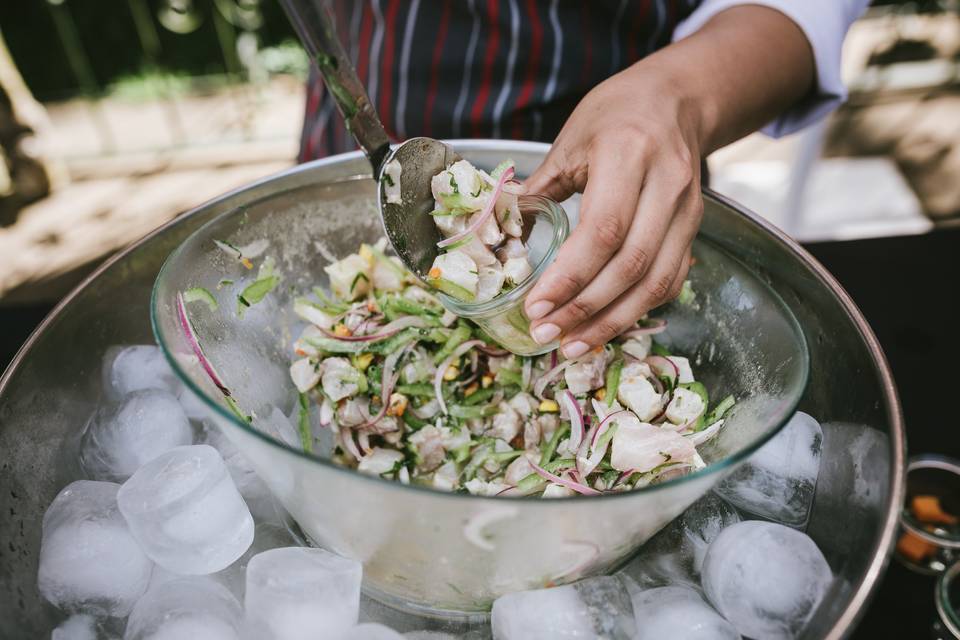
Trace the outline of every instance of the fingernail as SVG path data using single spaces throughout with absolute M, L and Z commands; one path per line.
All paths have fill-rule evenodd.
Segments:
M 541 300 L 533 303 L 527 310 L 528 319 L 535 320 L 542 318 L 555 308 L 555 303 L 545 300 Z
M 588 344 L 582 341 L 575 341 L 562 346 L 562 352 L 565 358 L 570 359 L 576 358 L 586 353 L 591 348 Z
M 540 344 L 547 344 L 556 338 L 560 334 L 560 329 L 557 325 L 550 323 L 546 323 L 536 327 L 530 332 L 535 341 Z

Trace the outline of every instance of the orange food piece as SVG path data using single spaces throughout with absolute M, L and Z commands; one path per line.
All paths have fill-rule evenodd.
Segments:
M 936 552 L 936 546 L 906 530 L 897 543 L 896 548 L 898 553 L 915 563 L 921 563 Z
M 343 337 L 348 337 L 352 335 L 350 329 L 343 324 L 337 324 L 334 328 L 333 332 L 336 336 Z
M 428 271 L 428 276 L 431 278 L 437 279 L 441 277 L 442 273 L 438 267 L 433 267 Z
M 930 495 L 917 495 L 912 499 L 911 508 L 914 517 L 921 522 L 935 524 L 941 524 L 950 525 L 957 524 L 958 518 L 942 510 L 939 497 Z
M 248 259 L 244 257 L 243 256 L 240 260 L 241 264 L 247 269 L 250 270 L 254 267 L 253 266 L 252 262 Z

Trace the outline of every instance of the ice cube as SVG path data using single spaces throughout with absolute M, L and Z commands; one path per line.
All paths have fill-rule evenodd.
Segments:
M 213 579 L 205 576 L 187 576 L 174 579 L 152 588 L 137 602 L 128 620 L 124 640 L 238 640 L 240 636 L 240 625 L 242 621 L 242 610 L 240 604 L 226 588 Z
M 253 516 L 258 520 L 277 521 L 277 506 L 269 489 L 256 472 L 245 456 L 222 431 L 218 426 L 210 421 L 204 421 L 199 441 L 212 446 L 219 451 L 236 486 L 246 502 Z
M 709 600 L 728 621 L 744 636 L 774 640 L 796 638 L 810 618 L 832 582 L 831 570 L 816 544 L 806 534 L 776 523 L 760 521 L 745 521 L 724 529 L 708 548 L 703 566 L 702 583 Z
M 96 620 L 92 615 L 86 614 L 74 614 L 68 618 L 51 632 L 51 640 L 96 640 L 97 636 Z
M 823 455 L 809 524 L 806 533 L 820 542 L 821 550 L 830 563 L 838 563 L 858 552 L 863 542 L 864 522 L 868 528 L 879 526 L 876 522 L 883 510 L 881 506 L 888 500 L 892 486 L 889 475 L 891 462 L 890 441 L 888 434 L 868 426 L 848 423 L 823 423 Z
M 176 397 L 167 391 L 152 389 L 131 392 L 117 405 L 105 405 L 96 411 L 86 426 L 81 440 L 80 461 L 86 474 L 93 479 L 123 482 L 145 463 L 171 448 L 191 444 L 193 440 L 193 432 L 188 420 Z
M 780 432 L 748 458 L 742 466 L 718 486 L 716 491 L 733 505 L 751 514 L 802 529 L 807 523 L 819 471 L 823 433 L 818 422 L 807 414 L 798 411 Z
M 338 640 L 403 640 L 404 636 L 390 628 L 381 624 L 375 623 L 363 623 L 353 627 L 341 635 L 337 636 Z
M 681 638 L 685 640 L 739 640 L 740 636 L 734 627 L 724 619 L 706 603 L 699 593 L 688 587 L 676 586 L 667 586 L 640 591 L 631 595 L 636 625 L 636 634 L 633 640 L 662 640 L 666 638 Z
M 38 577 L 38 590 L 51 603 L 63 609 L 107 616 L 123 616 L 128 614 L 136 601 L 145 592 L 153 564 L 140 548 L 119 511 L 117 504 L 118 485 L 113 483 L 81 480 L 71 483 L 60 492 L 48 508 L 43 518 Z
M 180 388 L 180 382 L 158 347 L 154 345 L 136 345 L 132 346 L 114 346 L 109 348 L 104 355 L 102 371 L 102 379 L 103 387 L 108 397 L 117 401 L 132 392 L 147 389 L 163 390 L 176 394 Z
M 724 528 L 741 521 L 735 509 L 715 494 L 709 492 L 645 544 L 638 555 L 624 568 L 624 572 L 644 588 L 681 584 L 699 587 L 699 577 L 703 561 L 708 546 Z
M 288 547 L 265 551 L 253 557 L 247 566 L 245 604 L 248 625 L 254 633 L 277 640 L 305 640 L 323 636 L 334 636 L 345 631 L 357 623 L 362 572 L 361 564 L 318 548 Z
M 246 569 L 251 559 L 258 554 L 271 549 L 291 546 L 296 543 L 290 533 L 281 525 L 269 522 L 258 522 L 255 526 L 255 533 L 253 543 L 242 556 L 227 568 L 214 576 L 229 588 L 235 596 L 242 600 L 245 592 Z
M 493 604 L 491 624 L 494 640 L 547 640 L 567 638 L 606 638 L 611 640 L 632 638 L 634 627 L 631 603 L 624 584 L 618 578 L 603 576 L 560 587 L 514 593 L 499 597 Z
M 123 485 L 118 494 L 119 507 L 133 534 L 149 557 L 165 569 L 180 574 L 207 574 L 224 569 L 244 553 L 253 540 L 254 524 L 250 512 L 236 488 L 218 452 L 208 445 L 193 445 L 171 449 L 144 465 Z

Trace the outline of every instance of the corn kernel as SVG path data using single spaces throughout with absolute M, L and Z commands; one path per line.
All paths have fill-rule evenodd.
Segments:
M 379 308 L 375 299 L 372 298 L 367 300 L 366 306 L 367 310 L 372 313 L 379 313 Z
M 247 269 L 250 270 L 254 267 L 252 263 L 248 258 L 244 257 L 243 256 L 240 260 L 241 264 Z
M 402 416 L 404 413 L 408 405 L 408 400 L 405 395 L 398 393 L 392 393 L 389 400 L 389 404 L 386 413 L 391 416 Z
M 345 324 L 340 323 L 335 326 L 333 332 L 336 336 L 341 337 L 348 337 L 352 335 L 352 333 L 349 328 L 344 325 Z
M 464 390 L 464 397 L 468 397 L 472 395 L 479 389 L 479 385 L 477 382 L 473 382 L 473 383 L 467 386 Z
M 481 382 L 482 388 L 486 389 L 490 387 L 494 380 L 494 376 L 486 374 L 481 377 Z
M 594 394 L 594 398 L 598 400 L 598 401 L 602 401 L 605 400 L 606 396 L 606 388 L 599 388 Z
M 368 368 L 372 361 L 374 357 L 374 353 L 364 353 L 356 356 L 355 361 L 355 365 L 360 371 L 364 371 Z
M 540 413 L 559 413 L 559 406 L 557 402 L 549 399 L 545 399 L 540 402 L 538 409 Z
M 446 381 L 452 381 L 456 379 L 460 373 L 459 369 L 456 365 L 450 364 L 442 377 Z
M 442 274 L 441 269 L 437 267 L 433 267 L 428 271 L 428 276 L 435 279 L 440 278 Z
M 366 262 L 372 266 L 374 261 L 375 257 L 370 247 L 366 244 L 362 244 L 358 253 Z

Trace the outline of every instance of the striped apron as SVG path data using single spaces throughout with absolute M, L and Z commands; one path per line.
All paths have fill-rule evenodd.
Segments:
M 419 135 L 441 138 L 499 138 L 552 141 L 578 102 L 596 84 L 670 42 L 675 25 L 691 13 L 701 0 L 332 0 L 337 30 L 391 138 L 397 141 Z M 357 148 L 314 68 L 310 75 L 299 158 L 301 162 Z

